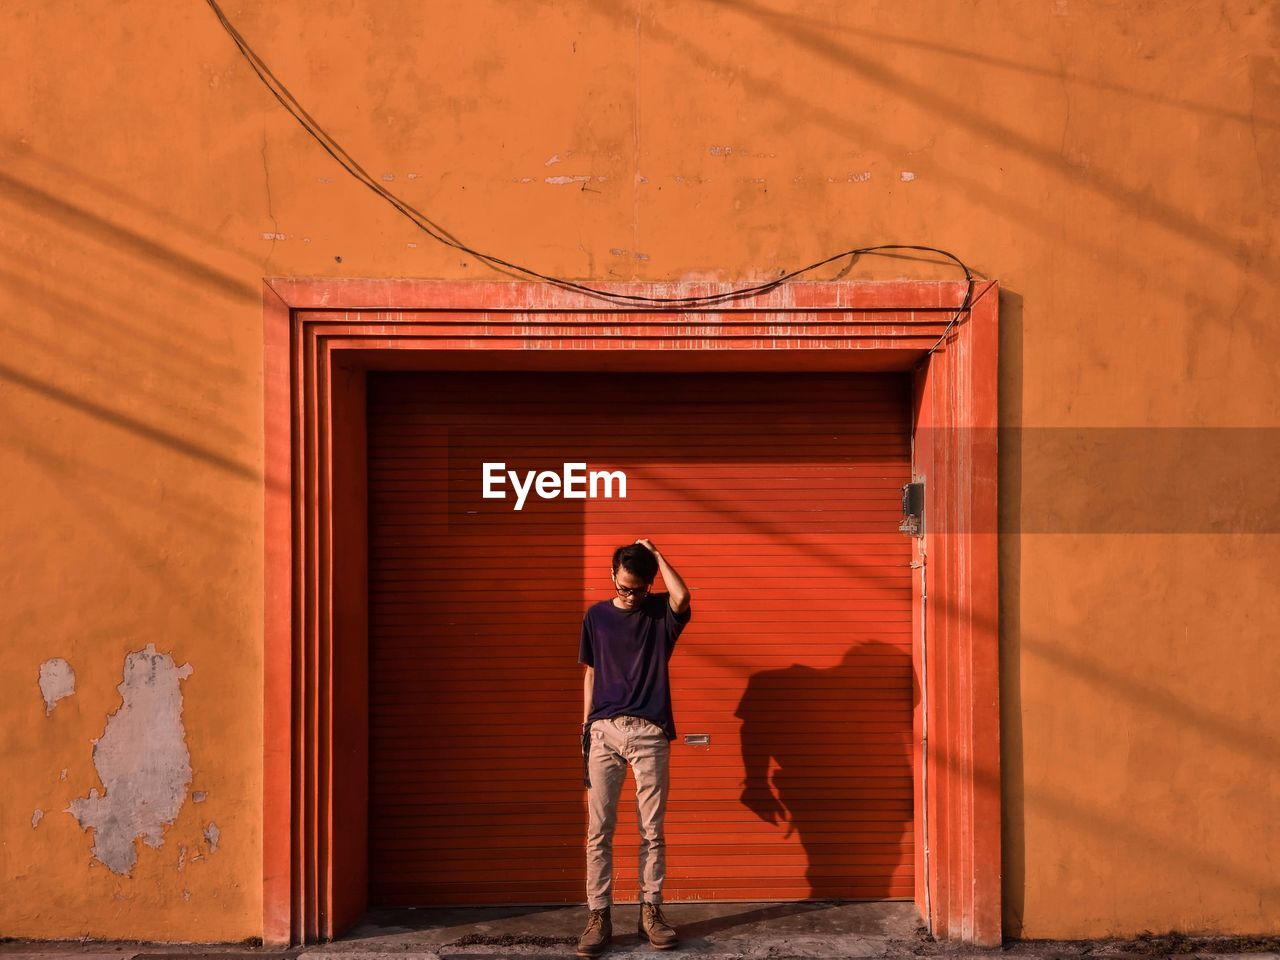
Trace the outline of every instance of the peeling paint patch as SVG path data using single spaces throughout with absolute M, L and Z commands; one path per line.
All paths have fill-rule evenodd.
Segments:
M 217 847 L 220 836 L 220 830 L 215 823 L 211 821 L 204 828 L 203 834 L 210 847 L 210 853 L 215 852 Z
M 910 182 L 916 179 L 916 175 L 912 172 L 908 171 L 902 171 L 900 174 L 900 180 L 903 182 Z
M 646 184 L 650 181 L 647 177 L 637 173 L 635 176 L 635 184 Z
M 69 768 L 62 768 L 60 773 L 59 780 L 62 781 L 66 780 L 69 772 Z
M 189 901 L 191 898 L 191 894 L 189 890 L 183 888 L 182 895 L 184 901 Z
M 192 794 L 192 799 L 193 803 L 199 803 L 204 802 L 208 795 L 207 791 L 194 791 Z
M 384 173 L 382 176 L 382 180 L 387 181 L 394 181 L 396 176 L 392 173 Z
M 555 164 L 561 162 L 561 158 L 558 154 L 554 154 L 545 162 L 544 166 L 550 166 Z
M 179 682 L 192 674 L 191 664 L 175 665 L 171 654 L 157 652 L 150 642 L 143 650 L 126 654 L 122 683 L 116 686 L 124 701 L 118 710 L 108 717 L 103 734 L 94 741 L 93 761 L 106 793 L 91 788 L 87 797 L 75 798 L 65 810 L 75 816 L 82 829 L 94 829 L 93 856 L 116 873 L 127 874 L 137 861 L 136 838 L 155 848 L 162 844 L 164 827 L 174 822 L 192 777 L 189 753 L 181 720 L 182 698 Z
M 545 183 L 556 185 L 561 185 L 590 182 L 593 177 L 587 176 L 557 176 L 545 178 Z
M 58 701 L 75 693 L 75 673 L 70 664 L 63 658 L 51 658 L 41 664 L 39 670 L 38 684 L 46 706 L 46 716 L 50 715 Z
M 179 845 L 179 853 L 177 861 L 177 868 L 178 872 L 182 872 L 184 868 L 187 859 L 188 849 L 186 845 Z
M 286 238 L 284 233 L 272 232 L 263 232 L 261 235 L 263 240 L 270 240 L 274 241 L 279 240 L 285 240 Z
M 711 156 L 730 156 L 733 152 L 732 148 L 728 146 L 714 146 L 714 145 L 708 148 Z
M 37 808 L 33 813 L 31 820 L 31 825 L 34 830 L 44 815 L 41 809 Z

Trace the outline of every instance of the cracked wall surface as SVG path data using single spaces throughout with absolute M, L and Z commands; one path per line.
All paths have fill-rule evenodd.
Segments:
M 75 671 L 64 658 L 56 657 L 44 661 L 39 668 L 38 684 L 46 709 L 46 715 L 51 714 L 58 701 L 75 694 Z
M 107 720 L 103 734 L 93 743 L 93 763 L 105 790 L 101 793 L 93 787 L 86 797 L 76 798 L 67 809 L 83 829 L 93 829 L 92 856 L 116 873 L 127 874 L 137 861 L 136 838 L 154 848 L 163 845 L 165 827 L 173 822 L 185 798 L 193 775 L 182 720 L 182 692 L 179 684 L 193 673 L 190 664 L 176 666 L 170 654 L 158 652 L 150 642 L 143 650 L 126 655 L 123 680 L 117 688 L 124 702 Z

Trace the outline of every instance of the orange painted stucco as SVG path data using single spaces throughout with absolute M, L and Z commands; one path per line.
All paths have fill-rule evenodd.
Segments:
M 1016 937 L 1080 937 L 1154 931 L 1280 932 L 1275 634 L 1277 543 L 1274 439 L 1279 424 L 1276 213 L 1280 198 L 1280 13 L 1265 3 L 828 3 L 294 3 L 225 5 L 225 11 L 301 102 L 373 175 L 470 245 L 577 280 L 760 280 L 851 246 L 900 241 L 947 248 L 1001 284 L 1001 677 L 1005 932 Z M 37 4 L 8 12 L 0 45 L 7 95 L 0 99 L 0 433 L 5 495 L 0 503 L 0 619 L 9 665 L 0 681 L 0 928 L 9 936 L 235 940 L 262 932 L 262 277 L 496 278 L 483 264 L 440 247 L 342 171 L 267 93 L 204 4 Z M 117 707 L 126 656 L 150 644 L 192 670 L 179 684 L 192 790 L 155 848 L 140 841 L 131 877 L 106 869 L 67 806 L 102 786 L 91 749 Z M 60 656 L 76 670 L 75 693 L 47 709 L 37 682 L 41 663 Z M 941 265 L 866 258 L 848 276 L 953 278 Z

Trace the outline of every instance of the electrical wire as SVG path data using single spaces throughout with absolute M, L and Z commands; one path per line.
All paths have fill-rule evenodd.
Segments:
M 971 306 L 975 275 L 957 255 L 932 246 L 912 244 L 879 244 L 842 251 L 766 282 L 709 295 L 665 297 L 609 291 L 546 274 L 495 255 L 484 253 L 461 242 L 445 229 L 386 188 L 372 176 L 335 140 L 310 115 L 249 45 L 215 0 L 205 0 L 253 70 L 275 98 L 321 146 L 351 175 L 385 200 L 436 241 L 502 270 L 510 271 L 570 290 L 612 302 L 656 310 L 705 306 L 753 297 L 770 291 L 795 278 L 847 257 L 851 265 L 861 255 L 886 255 L 891 251 L 913 251 L 937 254 L 955 263 L 964 273 L 966 289 L 963 299 L 937 341 L 927 352 L 932 353 L 943 341 L 952 327 Z

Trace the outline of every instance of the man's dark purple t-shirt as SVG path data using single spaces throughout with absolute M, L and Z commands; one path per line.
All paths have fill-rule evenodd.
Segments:
M 592 707 L 587 722 L 623 714 L 647 718 L 663 729 L 669 741 L 676 737 L 667 666 L 678 637 L 691 618 L 692 606 L 678 615 L 670 608 L 669 593 L 651 594 L 632 610 L 619 609 L 609 600 L 600 601 L 588 608 L 583 617 L 578 662 L 595 668 Z

